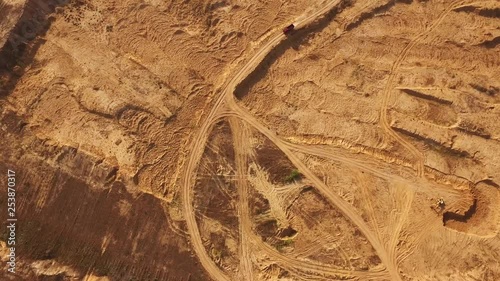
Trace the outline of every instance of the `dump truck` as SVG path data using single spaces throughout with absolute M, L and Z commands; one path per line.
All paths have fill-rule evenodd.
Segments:
M 295 26 L 294 24 L 291 24 L 289 25 L 283 29 L 283 33 L 286 35 L 288 35 L 294 30 Z

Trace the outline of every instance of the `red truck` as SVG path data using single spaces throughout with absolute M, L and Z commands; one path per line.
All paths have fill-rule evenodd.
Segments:
M 295 26 L 294 24 L 290 24 L 290 25 L 286 27 L 283 29 L 283 33 L 286 35 L 288 35 L 294 30 Z

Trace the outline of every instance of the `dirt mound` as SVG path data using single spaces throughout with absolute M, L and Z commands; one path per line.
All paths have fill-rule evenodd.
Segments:
M 497 187 L 484 183 L 478 183 L 474 190 L 474 198 L 473 203 L 469 209 L 464 212 L 454 212 L 448 211 L 443 213 L 443 223 L 445 226 L 462 232 L 474 234 L 481 236 L 495 236 L 498 232 L 500 227 L 498 224 L 499 213 L 496 208 L 492 207 L 500 202 L 500 192 Z

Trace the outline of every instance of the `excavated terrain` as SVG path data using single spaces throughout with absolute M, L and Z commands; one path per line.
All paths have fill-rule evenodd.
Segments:
M 8 222 L 8 169 L 16 173 L 16 273 L 7 272 L 9 230 L 0 231 L 1 280 L 156 280 L 185 281 L 282 280 L 500 280 L 500 2 L 493 0 L 343 0 L 245 1 L 69 0 L 0 0 L 0 221 Z M 284 35 L 282 29 L 293 22 L 296 29 Z

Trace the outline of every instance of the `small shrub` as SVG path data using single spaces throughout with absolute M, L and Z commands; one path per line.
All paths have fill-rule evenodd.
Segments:
M 285 181 L 289 183 L 294 181 L 300 179 L 302 175 L 297 169 L 295 169 L 291 171 L 290 175 L 288 175 L 285 179 Z
M 293 246 L 294 242 L 292 239 L 286 239 L 284 240 L 280 240 L 275 246 L 278 251 L 282 251 L 285 247 Z

